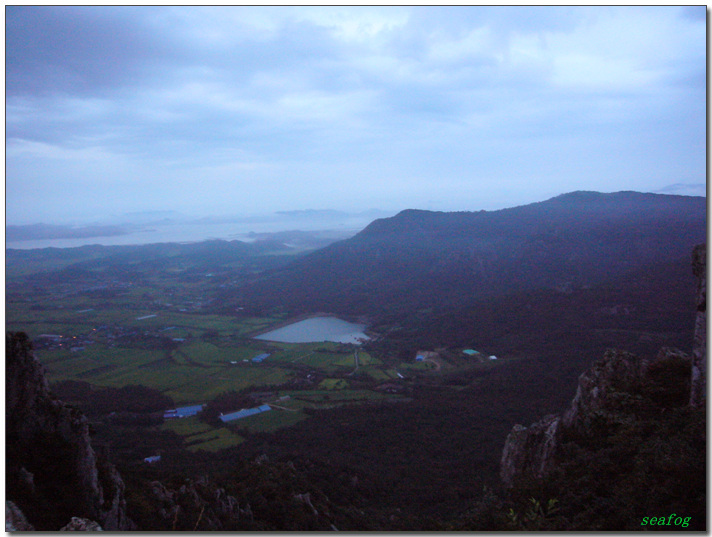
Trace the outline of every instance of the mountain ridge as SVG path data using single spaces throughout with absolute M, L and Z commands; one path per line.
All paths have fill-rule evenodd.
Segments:
M 320 311 L 361 315 L 399 307 L 411 310 L 460 304 L 475 297 L 498 296 L 519 291 L 566 286 L 580 288 L 641 268 L 650 262 L 685 258 L 695 244 L 706 240 L 706 198 L 629 192 L 608 194 L 577 192 L 567 194 L 542 202 L 495 211 L 445 213 L 408 209 L 390 218 L 376 220 L 355 236 L 306 255 L 285 267 L 258 276 L 233 295 L 236 300 L 254 302 L 266 307 L 282 306 L 299 312 Z

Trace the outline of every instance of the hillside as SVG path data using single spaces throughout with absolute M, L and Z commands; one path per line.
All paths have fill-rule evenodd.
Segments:
M 547 415 L 527 427 L 516 424 L 505 441 L 501 459 L 500 474 L 505 490 L 501 500 L 493 497 L 481 502 L 456 525 L 457 529 L 561 530 L 572 531 L 636 531 L 654 529 L 665 531 L 704 531 L 706 527 L 706 481 L 705 477 L 706 415 L 706 355 L 706 244 L 694 248 L 692 259 L 693 271 L 697 281 L 695 332 L 691 355 L 665 346 L 655 354 L 639 355 L 611 348 L 579 377 L 575 395 L 564 411 Z M 505 516 L 505 502 L 510 509 Z
M 281 306 L 298 311 L 331 311 L 344 314 L 368 315 L 377 318 L 398 312 L 402 318 L 419 309 L 461 306 L 483 298 L 510 295 L 517 292 L 546 289 L 572 290 L 590 287 L 656 263 L 679 260 L 687 257 L 692 247 L 706 238 L 706 198 L 623 192 L 611 194 L 575 192 L 530 205 L 495 211 L 447 213 L 407 210 L 391 218 L 377 220 L 351 239 L 338 242 L 304 257 L 287 266 L 261 275 L 225 300 L 258 303 L 265 307 Z

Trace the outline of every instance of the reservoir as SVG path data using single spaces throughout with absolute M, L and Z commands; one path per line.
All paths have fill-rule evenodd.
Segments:
M 255 337 L 255 339 L 288 343 L 302 343 L 327 341 L 345 343 L 360 344 L 362 340 L 369 340 L 368 336 L 364 333 L 365 325 L 352 323 L 333 317 L 314 317 L 293 323 Z

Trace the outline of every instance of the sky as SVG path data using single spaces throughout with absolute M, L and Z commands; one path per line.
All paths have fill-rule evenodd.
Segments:
M 355 212 L 371 209 L 488 210 L 540 201 L 572 190 L 678 192 L 706 186 L 706 10 L 704 6 L 475 7 L 220 7 L 22 7 L 6 7 L 6 224 L 100 221 L 105 216 L 152 210 L 174 210 L 190 215 L 248 215 L 299 209 L 334 209 Z

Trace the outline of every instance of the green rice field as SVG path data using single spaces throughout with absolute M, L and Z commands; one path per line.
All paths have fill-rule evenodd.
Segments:
M 395 370 L 387 369 L 380 359 L 353 345 L 330 342 L 306 343 L 284 343 L 255 340 L 250 337 L 286 323 L 286 315 L 278 311 L 271 316 L 248 316 L 223 314 L 201 309 L 206 289 L 203 284 L 182 282 L 177 286 L 171 279 L 181 270 L 167 271 L 161 276 L 124 284 L 98 284 L 59 278 L 26 285 L 23 279 L 32 271 L 25 266 L 13 265 L 8 271 L 8 294 L 6 302 L 6 330 L 26 332 L 35 344 L 35 354 L 46 370 L 49 383 L 67 380 L 84 381 L 97 388 L 142 385 L 155 389 L 172 398 L 176 406 L 208 403 L 225 392 L 258 391 L 267 387 L 280 387 L 272 411 L 249 417 L 223 427 L 214 427 L 194 417 L 167 421 L 160 427 L 180 434 L 187 449 L 214 451 L 239 444 L 243 439 L 238 431 L 271 432 L 309 418 L 304 410 L 377 400 L 389 396 L 364 387 L 371 380 L 374 384 L 396 378 Z M 251 360 L 260 354 L 270 354 L 262 363 Z M 351 380 L 357 377 L 361 387 L 354 390 Z M 300 385 L 300 390 L 290 390 L 292 385 Z

